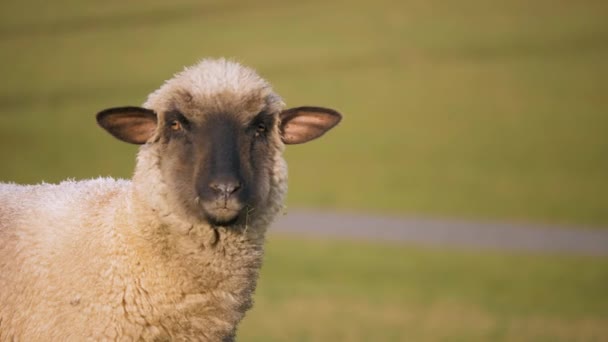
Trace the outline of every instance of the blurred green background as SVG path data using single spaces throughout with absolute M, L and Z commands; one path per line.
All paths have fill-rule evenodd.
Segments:
M 608 2 L 595 0 L 571 1 L 428 0 L 394 1 L 161 1 L 3 0 L 0 7 L 0 180 L 24 183 L 102 176 L 131 177 L 136 148 L 112 139 L 95 125 L 94 113 L 109 106 L 138 105 L 170 75 L 204 57 L 231 57 L 257 69 L 292 106 L 318 105 L 336 108 L 346 116 L 341 126 L 320 140 L 307 145 L 289 147 L 290 182 L 289 207 L 306 207 L 449 218 L 563 224 L 601 229 L 608 227 Z M 608 260 L 602 258 L 464 251 L 334 241 L 306 240 L 272 235 L 254 309 L 248 315 L 239 333 L 239 340 L 364 341 L 393 340 L 430 341 L 465 341 L 480 340 L 599 341 L 608 339 Z

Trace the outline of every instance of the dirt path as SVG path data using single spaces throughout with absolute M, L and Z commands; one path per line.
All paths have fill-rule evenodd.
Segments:
M 608 256 L 608 230 L 576 228 L 563 226 L 553 227 L 538 225 L 522 225 L 491 222 L 472 222 L 452 220 L 409 218 L 394 216 L 378 216 L 350 213 L 341 213 L 295 209 L 290 209 L 287 215 L 278 218 L 270 232 L 299 234 L 310 236 L 369 240 L 419 244 L 433 246 L 446 246 L 468 248 L 534 252 Z

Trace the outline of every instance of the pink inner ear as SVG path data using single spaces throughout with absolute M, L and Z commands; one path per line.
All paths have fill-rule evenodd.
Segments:
M 319 137 L 337 124 L 340 120 L 339 114 L 331 112 L 303 111 L 299 111 L 294 115 L 290 115 L 285 118 L 282 129 L 283 142 L 287 144 L 294 144 L 303 143 Z
M 98 124 L 115 137 L 126 142 L 136 144 L 143 144 L 154 135 L 157 124 L 156 114 L 151 110 L 139 107 L 117 107 L 104 110 L 97 114 L 97 120 Z
M 145 143 L 149 138 L 153 135 L 156 128 L 156 122 L 153 121 L 146 117 L 136 116 L 125 116 L 123 117 L 118 117 L 114 118 L 113 123 L 116 127 L 121 127 L 122 129 L 121 135 L 124 137 L 128 137 L 128 139 L 134 143 L 141 144 Z

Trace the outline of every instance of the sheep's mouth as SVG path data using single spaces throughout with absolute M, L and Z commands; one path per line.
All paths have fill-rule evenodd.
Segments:
M 235 224 L 238 220 L 243 209 L 244 205 L 239 205 L 235 203 L 225 203 L 221 205 L 215 204 L 207 205 L 203 204 L 202 208 L 205 215 L 211 224 L 217 226 L 227 226 Z

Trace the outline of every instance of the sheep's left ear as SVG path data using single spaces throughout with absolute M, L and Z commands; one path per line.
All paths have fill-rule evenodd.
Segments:
M 338 112 L 332 109 L 317 107 L 299 107 L 286 110 L 280 113 L 280 129 L 282 141 L 286 144 L 297 144 L 304 143 L 317 138 L 321 136 L 339 123 L 342 117 Z
M 117 107 L 104 110 L 98 113 L 96 117 L 98 124 L 116 138 L 123 141 L 134 144 L 143 144 L 154 135 L 157 125 L 157 117 L 154 111 L 145 108 L 129 106 L 127 107 Z

